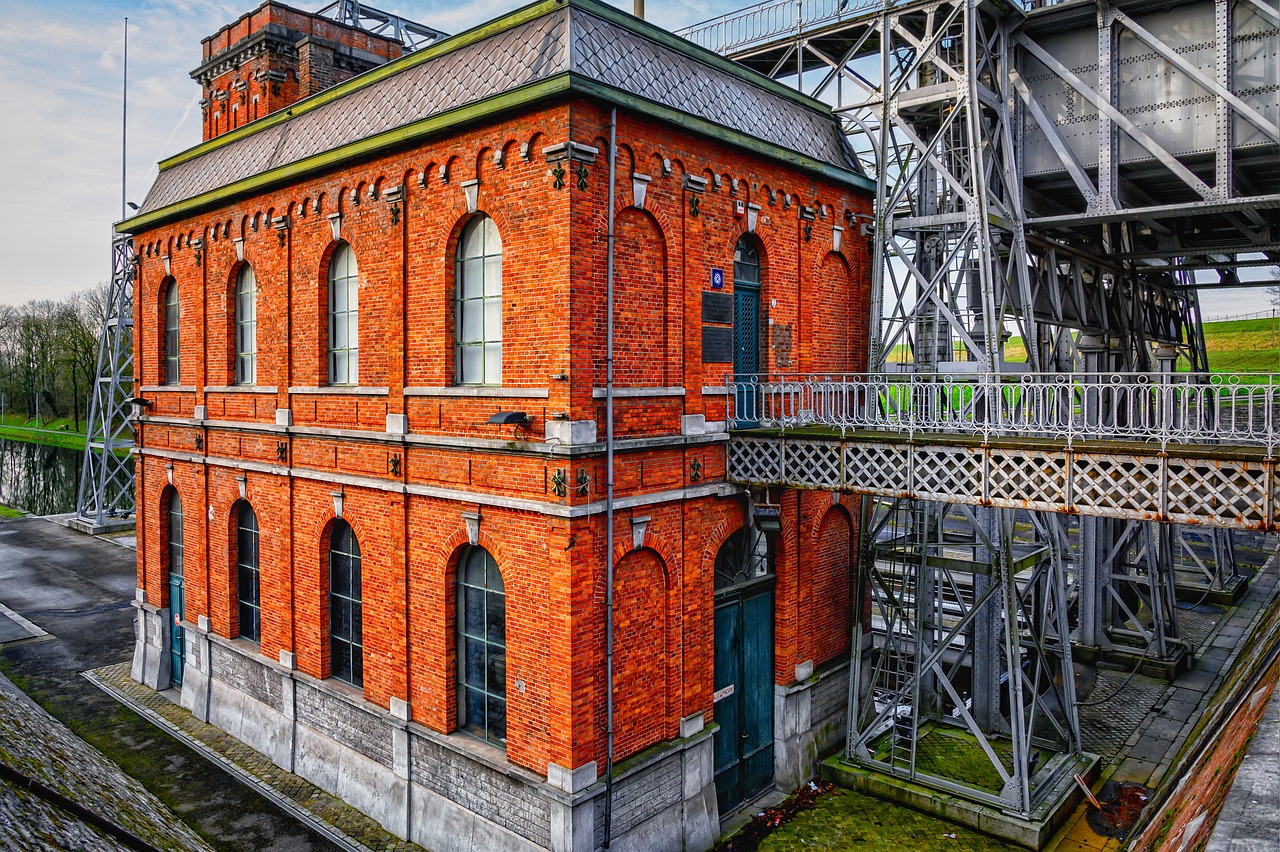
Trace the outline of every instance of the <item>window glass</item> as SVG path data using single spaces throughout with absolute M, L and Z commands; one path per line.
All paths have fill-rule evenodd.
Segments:
M 486 549 L 469 546 L 459 557 L 458 582 L 458 677 L 459 725 L 464 731 L 499 746 L 506 747 L 505 595 L 503 582 L 497 565 Z
M 328 382 L 332 385 L 354 385 L 358 383 L 358 273 L 354 253 L 348 244 L 342 244 L 335 250 L 329 266 L 328 367 Z
M 239 632 L 240 637 L 256 642 L 260 641 L 259 535 L 255 511 L 246 503 L 241 503 L 237 516 L 236 552 L 237 556 L 237 601 Z
M 238 277 L 235 294 L 235 344 L 236 348 L 235 369 L 235 383 L 250 385 L 256 383 L 256 280 L 252 267 L 244 266 Z
M 456 379 L 459 384 L 501 384 L 502 298 L 502 247 L 500 235 L 492 219 L 481 214 L 474 217 L 468 222 L 459 238 L 455 270 L 455 359 Z
M 164 384 L 175 385 L 180 383 L 180 300 L 177 282 L 171 282 L 168 287 L 165 298 L 164 323 L 165 334 L 163 344 Z
M 329 596 L 331 671 L 333 677 L 357 687 L 363 686 L 361 555 L 359 545 L 349 524 L 340 519 L 335 521 L 330 535 L 329 566 L 330 592 Z
M 743 234 L 736 244 L 734 256 L 734 285 L 752 285 L 759 286 L 761 279 L 759 253 L 754 241 L 750 236 Z

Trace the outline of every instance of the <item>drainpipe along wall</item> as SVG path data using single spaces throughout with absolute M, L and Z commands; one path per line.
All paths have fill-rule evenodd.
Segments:
M 606 391 L 605 395 L 606 493 L 606 587 L 605 602 L 607 755 L 605 776 L 606 784 L 603 846 L 608 849 L 611 843 L 614 752 L 614 633 L 613 626 L 614 604 L 614 331 L 614 284 L 616 145 L 616 106 L 610 110 L 608 164 L 609 171 L 607 209 L 606 294 Z

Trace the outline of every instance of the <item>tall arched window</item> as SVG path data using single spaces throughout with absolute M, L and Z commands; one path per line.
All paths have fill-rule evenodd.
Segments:
M 185 651 L 184 634 L 180 624 L 185 617 L 184 560 L 183 512 L 181 499 L 176 491 L 170 487 L 165 507 L 168 568 L 169 605 L 173 624 L 170 635 L 171 682 L 173 686 L 181 686 L 185 664 Z
M 171 280 L 165 293 L 164 312 L 164 332 L 163 345 L 164 385 L 180 385 L 180 304 L 178 284 Z
M 506 691 L 505 602 L 504 584 L 496 562 L 487 550 L 472 546 L 460 554 L 457 577 L 458 595 L 457 613 L 459 726 L 465 731 L 502 747 L 506 746 Z
M 357 687 L 363 686 L 361 552 L 354 531 L 345 521 L 339 519 L 333 522 L 329 545 L 329 598 L 331 673 L 333 677 Z
M 759 287 L 761 282 L 760 263 L 759 251 L 753 238 L 744 233 L 736 243 L 734 255 L 734 280 L 735 286 L 745 285 Z
M 256 279 L 251 266 L 245 265 L 241 270 L 237 280 L 235 292 L 235 384 L 253 385 L 256 381 Z
M 239 632 L 240 637 L 255 642 L 261 642 L 260 629 L 259 534 L 256 513 L 248 503 L 241 501 L 237 514 L 236 554 L 237 572 L 237 605 Z
M 491 218 L 482 214 L 472 218 L 462 230 L 457 247 L 455 277 L 456 308 L 455 317 L 456 359 L 456 380 L 458 384 L 501 385 L 502 342 L 502 241 L 496 226 Z
M 350 246 L 344 243 L 334 251 L 329 267 L 328 278 L 328 384 L 333 385 L 356 385 L 358 381 L 358 273 L 355 255 Z

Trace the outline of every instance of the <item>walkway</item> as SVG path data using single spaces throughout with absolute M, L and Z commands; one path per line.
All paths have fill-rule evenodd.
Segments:
M 395 838 L 367 816 L 298 776 L 281 769 L 268 758 L 213 725 L 200 721 L 170 698 L 131 680 L 129 663 L 120 663 L 84 673 L 86 678 L 117 700 L 259 792 L 279 806 L 311 825 L 343 849 L 353 852 L 422 852 L 421 847 Z

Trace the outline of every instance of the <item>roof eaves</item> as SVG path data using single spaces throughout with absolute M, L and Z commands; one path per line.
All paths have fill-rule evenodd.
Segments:
M 571 85 L 569 72 L 562 72 L 553 76 L 430 116 L 272 169 L 237 180 L 214 189 L 118 222 L 115 226 L 116 233 L 135 233 L 243 196 L 295 181 L 340 165 L 371 157 L 388 150 L 399 148 L 442 132 L 569 91 Z

